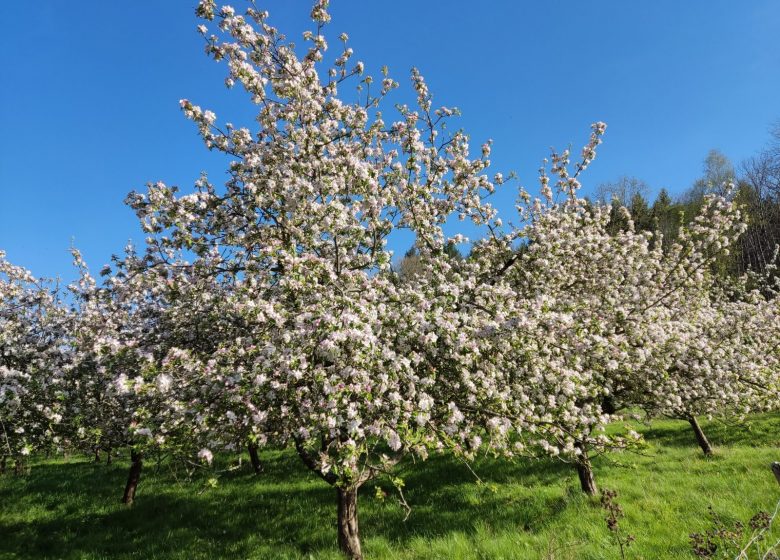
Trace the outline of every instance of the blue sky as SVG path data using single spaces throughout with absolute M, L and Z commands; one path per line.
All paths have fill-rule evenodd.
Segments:
M 662 187 L 679 194 L 700 175 L 702 160 L 710 148 L 719 148 L 737 163 L 764 146 L 769 124 L 780 118 L 780 8 L 775 0 L 728 1 L 712 0 L 632 2 L 609 0 L 592 3 L 569 1 L 490 1 L 332 0 L 330 42 L 335 47 L 337 34 L 346 30 L 357 56 L 375 76 L 384 63 L 405 89 L 410 67 L 420 67 L 438 103 L 462 109 L 460 124 L 478 145 L 492 137 L 494 171 L 516 171 L 527 188 L 534 189 L 536 170 L 551 146 L 579 148 L 587 139 L 590 123 L 601 119 L 610 125 L 598 158 L 582 179 L 587 193 L 600 183 L 628 173 L 647 181 L 655 192 Z M 93 0 L 74 4 L 60 0 L 39 0 L 8 16 L 0 41 L 0 244 L 11 260 L 39 274 L 73 279 L 68 248 L 75 243 L 95 271 L 130 240 L 143 241 L 133 213 L 122 202 L 127 193 L 157 179 L 188 190 L 203 169 L 217 182 L 224 175 L 224 160 L 203 147 L 192 124 L 179 113 L 178 100 L 185 97 L 238 124 L 251 124 L 252 108 L 238 90 L 227 92 L 222 84 L 226 69 L 204 56 L 192 0 L 113 2 Z M 273 24 L 295 39 L 307 26 L 308 0 L 258 0 L 258 4 L 271 12 Z M 511 204 L 513 197 L 507 194 L 498 204 Z

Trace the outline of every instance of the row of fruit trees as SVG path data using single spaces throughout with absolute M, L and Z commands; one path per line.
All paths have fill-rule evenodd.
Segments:
M 596 123 L 580 156 L 554 151 L 540 172 L 540 192 L 535 196 L 520 187 L 512 211 L 491 205 L 493 192 L 510 188 L 514 180 L 489 172 L 490 143 L 472 153 L 466 133 L 446 127 L 458 111 L 435 106 L 422 75 L 411 72 L 416 104 L 383 111 L 387 96 L 400 85 L 386 74 L 374 81 L 353 58 L 346 34 L 334 56 L 322 32 L 330 18 L 325 0 L 317 2 L 311 13 L 315 27 L 297 48 L 269 23 L 268 14 L 251 6 L 243 13 L 202 0 L 198 8 L 207 54 L 228 66 L 227 85 L 244 87 L 258 111 L 254 130 L 219 124 L 214 113 L 182 99 L 182 112 L 195 123 L 207 147 L 230 156 L 227 183 L 217 187 L 204 175 L 187 195 L 160 182 L 126 198 L 148 236 L 142 249 L 129 246 L 94 278 L 76 250 L 73 254 L 80 279 L 64 289 L 0 258 L 0 452 L 4 468 L 30 454 L 71 450 L 113 453 L 130 448 L 132 461 L 124 500 L 132 503 L 145 455 L 161 451 L 208 464 L 216 453 L 249 449 L 257 468 L 260 447 L 294 448 L 304 464 L 337 491 L 339 547 L 351 558 L 361 558 L 357 510 L 358 489 L 371 478 L 393 477 L 393 467 L 406 456 L 445 452 L 470 460 L 474 455 L 557 457 L 576 468 L 584 492 L 597 493 L 592 457 L 640 444 L 639 434 L 621 425 L 627 410 L 688 420 L 705 454 L 712 451 L 695 417 L 777 409 L 780 399 L 780 304 L 771 266 L 764 276 L 724 277 L 711 265 L 731 247 L 744 228 L 739 208 L 727 198 L 709 197 L 698 217 L 688 220 L 673 243 L 663 243 L 658 233 L 636 232 L 626 212 L 621 230 L 610 227 L 610 208 L 581 198 L 579 177 L 593 160 L 607 125 Z M 398 275 L 388 241 L 401 229 L 414 236 L 420 262 L 413 275 Z M 468 257 L 455 259 L 447 246 L 469 242 Z M 359 101 L 349 102 L 339 92 L 357 85 Z M 470 240 L 457 232 L 461 224 L 480 235 Z

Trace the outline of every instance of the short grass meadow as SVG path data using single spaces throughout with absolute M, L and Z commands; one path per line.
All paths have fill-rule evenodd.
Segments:
M 167 465 L 147 462 L 135 504 L 129 508 L 119 503 L 128 463 L 124 455 L 108 466 L 83 457 L 35 461 L 26 476 L 0 476 L 0 559 L 185 559 L 230 558 L 275 559 L 342 558 L 336 545 L 334 491 L 307 470 L 291 450 L 263 452 L 264 474 L 254 477 L 245 458 L 241 468 L 223 473 L 213 488 L 204 475 L 185 482 Z M 464 464 L 450 456 L 434 456 L 421 465 L 402 465 L 398 472 L 405 482 L 405 496 L 412 509 L 408 519 L 388 484 L 377 480 L 360 490 L 360 520 L 367 559 L 588 559 L 621 558 L 598 499 L 581 495 L 574 468 L 552 459 L 506 461 L 482 457 L 471 465 L 480 483 Z M 759 510 L 771 512 L 780 498 L 780 488 L 767 466 L 780 458 L 780 415 L 763 415 L 737 426 L 705 421 L 704 426 L 717 451 L 713 458 L 703 457 L 686 422 L 664 420 L 637 426 L 648 442 L 643 452 L 618 454 L 597 458 L 594 464 L 600 488 L 616 490 L 625 515 L 620 521 L 621 531 L 637 538 L 626 550 L 626 559 L 693 558 L 689 535 L 713 526 L 709 506 L 725 523 L 746 522 Z M 231 457 L 220 457 L 221 467 L 226 467 Z M 780 537 L 777 525 L 771 537 Z

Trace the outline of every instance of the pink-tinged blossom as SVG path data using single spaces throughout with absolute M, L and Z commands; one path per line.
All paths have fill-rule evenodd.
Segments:
M 213 461 L 213 453 L 208 449 L 204 448 L 199 451 L 197 455 L 199 460 L 206 463 L 210 465 Z

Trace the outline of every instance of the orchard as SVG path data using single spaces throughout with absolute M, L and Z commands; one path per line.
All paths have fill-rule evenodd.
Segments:
M 194 124 L 207 149 L 227 156 L 227 180 L 214 182 L 205 174 L 187 191 L 157 181 L 126 197 L 146 237 L 142 246 L 129 245 L 95 276 L 77 249 L 72 251 L 78 281 L 64 287 L 0 258 L 0 454 L 4 476 L 30 476 L 38 462 L 65 456 L 120 463 L 128 470 L 125 488 L 116 488 L 116 500 L 131 505 L 147 498 L 137 490 L 155 460 L 187 473 L 208 473 L 248 451 L 254 474 L 264 477 L 264 451 L 289 451 L 332 492 L 337 548 L 351 560 L 364 558 L 359 525 L 362 488 L 382 483 L 409 518 L 415 510 L 407 477 L 434 456 L 454 459 L 467 470 L 481 456 L 506 465 L 565 462 L 585 495 L 603 497 L 596 457 L 629 457 L 647 450 L 636 424 L 669 417 L 690 423 L 689 442 L 708 456 L 721 454 L 699 422 L 705 418 L 736 422 L 780 410 L 780 284 L 773 263 L 759 273 L 725 274 L 717 265 L 739 246 L 748 223 L 733 184 L 704 198 L 697 214 L 684 220 L 671 236 L 636 226 L 630 209 L 584 198 L 580 186 L 608 128 L 596 121 L 582 151 L 552 151 L 539 171 L 538 187 L 525 190 L 514 178 L 491 170 L 491 142 L 475 146 L 457 126 L 457 109 L 438 106 L 419 70 L 404 78 L 369 75 L 354 54 L 346 34 L 332 37 L 327 0 L 317 0 L 301 45 L 291 42 L 254 3 L 235 8 L 201 0 L 197 8 L 206 54 L 226 69 L 225 85 L 247 92 L 257 118 L 245 128 L 222 121 L 194 98 L 180 100 L 181 113 Z M 414 239 L 414 268 L 400 274 L 392 240 L 401 233 Z M 410 86 L 415 104 L 394 106 L 387 97 Z M 493 203 L 497 192 L 512 192 L 514 209 Z M 465 257 L 452 247 L 469 247 Z

